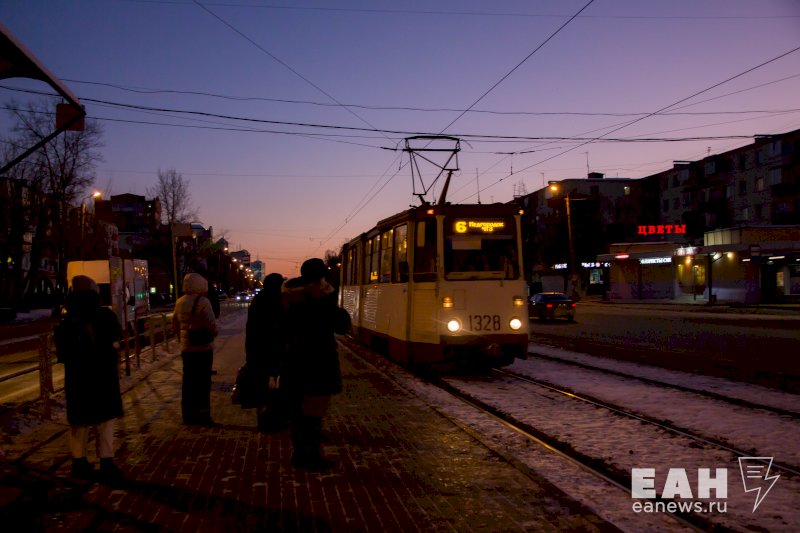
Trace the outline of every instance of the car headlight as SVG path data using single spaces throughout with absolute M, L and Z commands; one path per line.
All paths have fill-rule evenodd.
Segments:
M 447 322 L 447 328 L 451 333 L 455 333 L 461 329 L 461 325 L 459 321 L 456 319 L 452 319 Z
M 512 330 L 519 330 L 522 326 L 522 321 L 519 319 L 515 317 L 510 320 L 509 325 Z

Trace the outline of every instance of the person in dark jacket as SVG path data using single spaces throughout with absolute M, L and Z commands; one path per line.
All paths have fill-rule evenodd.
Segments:
M 190 342 L 189 331 L 193 329 L 206 329 L 215 337 L 218 331 L 210 300 L 206 297 L 208 290 L 208 284 L 205 278 L 197 273 L 189 273 L 183 278 L 183 296 L 176 301 L 173 316 L 173 331 L 177 332 L 181 347 L 181 355 L 183 363 L 183 374 L 181 408 L 184 423 L 188 425 L 210 426 L 214 424 L 211 416 L 210 399 L 213 358 L 213 339 L 204 344 L 194 344 Z
M 101 306 L 98 286 L 92 278 L 80 275 L 72 278 L 72 288 L 65 301 L 66 314 L 54 330 L 58 361 L 64 364 L 67 419 L 70 426 L 69 444 L 72 455 L 72 475 L 77 478 L 88 479 L 94 475 L 94 467 L 87 458 L 89 432 L 93 426 L 96 431 L 97 455 L 99 459 L 101 479 L 111 480 L 121 477 L 121 470 L 114 463 L 114 420 L 124 415 L 119 378 L 119 342 L 122 337 L 121 327 L 113 311 Z
M 264 278 L 263 287 L 249 304 L 245 343 L 247 373 L 250 377 L 248 381 L 249 386 L 253 387 L 253 391 L 244 391 L 248 396 L 251 394 L 257 410 L 258 431 L 267 432 L 278 431 L 286 426 L 286 413 L 278 386 L 286 346 L 285 325 L 285 313 L 281 298 L 281 288 L 285 278 L 281 274 L 273 273 Z
M 333 466 L 333 462 L 325 458 L 322 452 L 322 420 L 327 411 L 332 396 L 342 391 L 342 382 L 335 333 L 343 334 L 350 330 L 350 316 L 337 305 L 335 289 L 324 279 L 328 269 L 320 258 L 306 260 L 301 267 L 301 276 L 287 281 L 282 288 L 283 300 L 287 315 L 288 350 L 281 374 L 281 385 L 289 399 L 291 440 L 293 449 L 292 465 L 297 468 L 306 468 L 312 470 L 324 470 Z

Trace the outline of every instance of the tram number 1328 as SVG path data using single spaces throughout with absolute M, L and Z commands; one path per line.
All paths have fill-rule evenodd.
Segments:
M 501 321 L 499 315 L 469 315 L 470 330 L 475 331 L 497 331 L 501 329 Z

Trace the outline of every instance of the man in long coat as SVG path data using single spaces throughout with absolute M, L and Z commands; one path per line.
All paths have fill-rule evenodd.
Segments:
M 322 420 L 327 411 L 332 396 L 342 391 L 342 381 L 335 333 L 348 333 L 350 326 L 350 316 L 337 305 L 335 289 L 324 279 L 328 269 L 320 258 L 306 260 L 301 267 L 301 276 L 287 281 L 283 288 L 283 300 L 286 310 L 288 349 L 281 375 L 281 386 L 285 390 L 290 403 L 290 427 L 293 450 L 292 465 L 298 468 L 306 468 L 312 470 L 324 470 L 333 466 L 333 462 L 325 458 L 322 452 Z

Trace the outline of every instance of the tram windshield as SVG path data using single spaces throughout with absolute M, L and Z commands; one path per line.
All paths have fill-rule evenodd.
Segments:
M 445 221 L 444 263 L 446 280 L 498 279 L 518 279 L 519 275 L 516 230 L 516 225 L 513 217 L 499 217 L 495 218 L 447 217 Z

